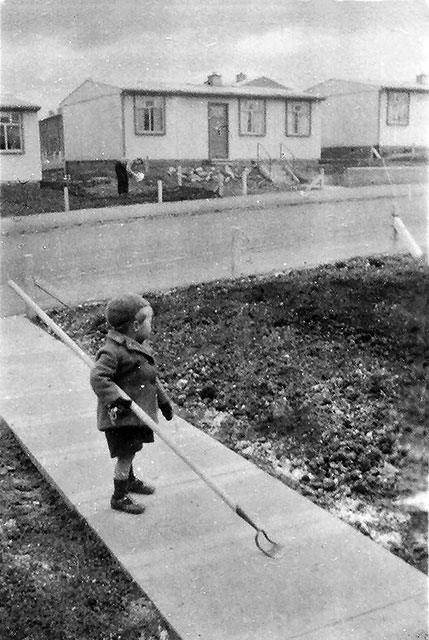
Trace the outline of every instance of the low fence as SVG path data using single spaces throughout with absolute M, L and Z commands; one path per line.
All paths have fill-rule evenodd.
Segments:
M 138 205 L 37 215 L 3 220 L 1 234 L 2 279 L 1 283 L 0 312 L 2 316 L 24 313 L 24 307 L 7 285 L 8 278 L 23 283 L 31 270 L 41 286 L 35 287 L 31 293 L 42 308 L 58 306 L 59 301 L 69 304 L 106 299 L 125 289 L 139 292 L 161 290 L 212 280 L 312 266 L 358 256 L 407 252 L 409 248 L 392 226 L 392 213 L 398 215 L 419 245 L 424 248 L 426 240 L 427 188 L 421 185 L 396 185 L 394 194 L 389 186 L 353 189 L 333 188 L 317 191 L 228 198 L 217 200 Z
M 411 166 L 392 166 L 390 163 L 388 166 L 368 167 L 369 166 L 355 167 L 350 167 L 345 170 L 342 179 L 343 186 L 350 187 L 355 187 L 373 185 L 394 184 L 392 185 L 405 184 L 418 184 L 427 185 L 429 181 L 429 173 L 427 164 Z

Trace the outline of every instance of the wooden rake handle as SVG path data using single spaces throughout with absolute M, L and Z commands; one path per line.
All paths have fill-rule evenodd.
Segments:
M 132 400 L 131 409 L 134 413 L 141 421 L 155 432 L 165 444 L 207 484 L 235 513 L 257 531 L 257 536 L 261 533 L 269 540 L 266 534 L 226 492 L 222 489 L 203 471 L 181 452 L 180 450 L 160 428 L 156 422 L 139 406 Z M 12 280 L 8 280 L 8 284 L 63 342 L 67 346 L 90 368 L 93 366 L 94 362 L 36 303 Z M 118 394 L 124 399 L 131 400 L 127 394 L 117 385 Z M 257 540 L 257 547 L 260 548 Z

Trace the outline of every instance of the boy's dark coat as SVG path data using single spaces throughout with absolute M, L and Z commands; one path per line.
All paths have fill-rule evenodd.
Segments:
M 97 353 L 95 363 L 91 370 L 90 377 L 91 386 L 98 397 L 97 422 L 99 430 L 104 431 L 112 427 L 108 412 L 108 406 L 118 398 L 118 393 L 115 388 L 115 384 L 122 388 L 156 423 L 158 406 L 170 402 L 168 397 L 157 377 L 155 362 L 150 347 L 144 343 L 141 345 L 134 340 L 115 330 L 110 330 L 103 345 Z M 131 412 L 127 415 L 118 419 L 116 427 L 127 426 L 142 426 L 141 421 Z M 148 439 L 143 441 L 153 441 L 153 432 L 148 429 Z

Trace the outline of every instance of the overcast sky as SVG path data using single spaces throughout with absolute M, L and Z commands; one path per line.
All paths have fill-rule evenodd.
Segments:
M 1 0 L 1 62 L 2 90 L 40 105 L 42 117 L 87 78 L 117 84 L 148 80 L 188 82 L 203 82 L 211 71 L 220 72 L 225 83 L 232 82 L 239 71 L 251 77 L 266 75 L 289 86 L 304 89 L 320 81 L 333 77 L 378 82 L 414 81 L 418 73 L 429 73 L 429 2 L 425 0 Z

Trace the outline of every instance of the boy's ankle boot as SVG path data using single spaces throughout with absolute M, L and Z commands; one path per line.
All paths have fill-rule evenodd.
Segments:
M 134 474 L 132 466 L 129 473 L 128 485 L 127 490 L 130 492 L 142 495 L 150 495 L 155 492 L 155 488 L 152 486 L 136 478 Z
M 114 492 L 111 498 L 111 508 L 120 511 L 132 514 L 140 514 L 144 512 L 145 508 L 143 505 L 135 503 L 127 494 L 128 488 L 128 480 L 120 480 L 114 479 Z

